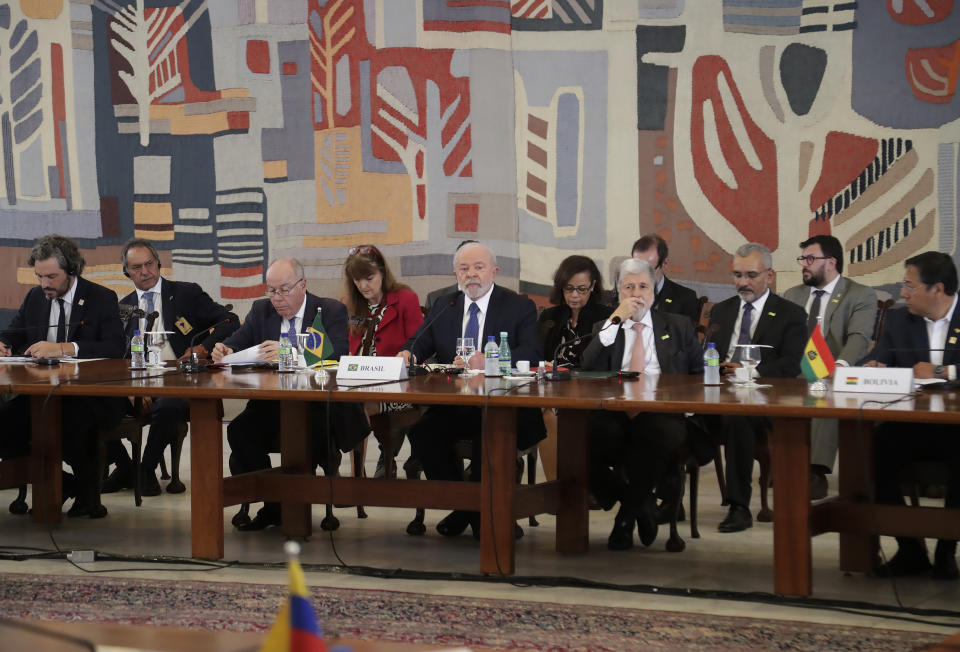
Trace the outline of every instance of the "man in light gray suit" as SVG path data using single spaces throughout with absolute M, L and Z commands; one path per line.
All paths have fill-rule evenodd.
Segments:
M 808 337 L 820 317 L 821 331 L 832 354 L 839 365 L 848 366 L 857 364 L 865 357 L 873 335 L 877 309 L 877 296 L 873 289 L 842 276 L 843 262 L 843 247 L 836 237 L 828 235 L 816 235 L 801 243 L 802 253 L 797 259 L 802 268 L 803 283 L 784 292 L 784 298 L 805 308 L 808 315 Z M 831 473 L 838 449 L 838 422 L 834 419 L 813 419 L 811 434 L 811 499 L 822 499 L 828 494 L 826 474 Z

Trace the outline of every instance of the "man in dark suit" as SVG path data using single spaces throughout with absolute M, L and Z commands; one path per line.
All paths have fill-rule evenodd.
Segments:
M 721 374 L 730 375 L 740 366 L 741 349 L 736 344 L 761 344 L 761 360 L 754 371 L 762 377 L 797 377 L 800 372 L 800 362 L 806 342 L 806 314 L 803 308 L 774 294 L 769 288 L 775 277 L 770 250 L 760 243 L 749 243 L 738 248 L 734 255 L 732 275 L 737 295 L 715 305 L 711 311 L 706 340 L 715 341 L 721 361 Z M 729 416 L 705 418 L 709 428 L 725 447 L 726 477 L 726 498 L 730 505 L 727 516 L 718 526 L 719 532 L 736 532 L 752 527 L 752 517 L 749 508 L 756 435 L 771 428 L 766 417 Z
M 820 318 L 822 334 L 837 364 L 843 366 L 856 365 L 865 357 L 873 336 L 877 310 L 877 296 L 874 290 L 842 275 L 843 265 L 843 249 L 839 240 L 831 235 L 816 235 L 801 243 L 801 254 L 797 259 L 802 267 L 802 284 L 789 289 L 783 294 L 784 298 L 803 307 L 807 313 L 807 332 L 812 333 Z M 831 474 L 838 449 L 838 419 L 811 419 L 811 499 L 821 499 L 827 496 L 827 474 Z
M 172 281 L 161 277 L 159 255 L 153 244 L 145 239 L 135 238 L 124 244 L 121 253 L 124 274 L 134 283 L 136 289 L 121 300 L 121 305 L 142 309 L 145 314 L 160 313 L 154 320 L 129 318 L 126 330 L 127 342 L 133 335 L 134 330 L 146 331 L 149 325 L 153 330 L 167 332 L 161 355 L 162 359 L 187 359 L 191 340 L 198 339 L 195 349 L 199 358 L 207 358 L 215 343 L 238 329 L 239 317 L 216 302 L 198 285 L 190 282 Z M 189 402 L 181 398 L 171 397 L 144 397 L 143 406 L 151 415 L 151 425 L 141 464 L 141 493 L 145 496 L 155 496 L 162 493 L 155 472 L 166 447 L 172 443 L 179 429 L 189 418 Z M 118 442 L 113 442 L 110 458 L 117 466 L 104 483 L 102 492 L 109 493 L 134 486 L 134 466 L 124 447 Z M 184 492 L 183 484 L 171 485 L 166 488 L 171 493 Z
M 79 358 L 121 358 L 124 348 L 124 339 L 116 295 L 113 291 L 80 277 L 86 263 L 73 239 L 54 234 L 38 239 L 28 259 L 40 283 L 30 290 L 7 329 L 0 334 L 0 355 L 18 354 L 40 358 L 71 356 Z M 64 483 L 64 496 L 77 495 L 67 515 L 100 518 L 108 513 L 100 501 L 99 474 L 96 469 L 98 430 L 115 425 L 123 415 L 126 399 L 64 397 L 62 401 L 63 422 L 63 457 L 73 469 L 77 481 Z M 5 404 L 0 416 L 5 422 L 5 436 L 0 439 L 0 457 L 11 457 L 26 454 L 29 449 L 29 398 L 19 396 Z
M 628 413 L 599 410 L 591 413 L 590 462 L 590 483 L 593 494 L 607 510 L 617 501 L 622 503 L 607 543 L 610 550 L 624 550 L 632 547 L 634 521 L 638 526 L 641 544 L 648 546 L 656 539 L 657 527 L 654 512 L 653 490 L 663 478 L 668 466 L 676 460 L 678 450 L 686 440 L 685 415 L 646 413 Z M 654 300 L 654 268 L 644 260 L 631 258 L 621 262 L 618 277 L 619 306 L 607 321 L 595 324 L 593 337 L 584 352 L 581 363 L 585 370 L 636 371 L 646 378 L 662 373 L 703 374 L 701 350 L 691 323 L 684 316 L 649 309 Z M 621 467 L 626 471 L 627 485 L 622 487 L 616 470 Z
M 869 366 L 913 367 L 915 378 L 956 380 L 960 363 L 960 312 L 958 308 L 958 275 L 950 255 L 931 251 L 906 259 L 900 296 L 905 300 L 906 308 L 889 311 L 885 328 L 870 357 Z M 943 461 L 949 466 L 945 508 L 960 508 L 960 438 L 957 426 L 884 422 L 878 425 L 875 438 L 875 467 L 876 501 L 882 504 L 904 504 L 899 484 L 900 470 L 915 461 Z M 879 567 L 878 572 L 886 576 L 902 576 L 928 572 L 931 568 L 924 540 L 897 536 L 898 550 L 889 562 Z M 932 575 L 935 579 L 957 580 L 960 575 L 956 561 L 956 541 L 939 540 L 936 545 Z
M 442 364 L 464 364 L 456 355 L 456 338 L 474 337 L 477 351 L 466 363 L 473 369 L 483 369 L 483 347 L 488 338 L 506 331 L 513 361 L 527 360 L 535 364 L 541 359 L 541 346 L 536 327 L 536 308 L 531 300 L 494 284 L 498 269 L 493 251 L 479 243 L 469 243 L 460 248 L 454 256 L 454 268 L 461 291 L 448 294 L 437 301 L 419 329 L 399 353 L 408 363 L 425 360 L 433 356 Z M 462 480 L 459 461 L 455 451 L 455 442 L 464 438 L 473 440 L 473 462 L 470 480 L 479 480 L 480 466 L 481 417 L 479 408 L 451 406 L 430 406 L 409 433 L 414 457 L 420 460 L 427 477 L 432 480 Z M 530 447 L 546 435 L 541 410 L 528 408 L 517 410 L 517 443 L 520 450 Z M 475 536 L 479 538 L 479 513 L 456 510 L 438 523 L 437 530 L 444 536 L 458 536 L 470 525 Z
M 654 270 L 655 276 L 655 299 L 652 307 L 661 311 L 688 316 L 695 328 L 700 322 L 701 306 L 699 299 L 694 291 L 675 282 L 665 276 L 665 269 L 669 263 L 668 248 L 666 241 L 660 236 L 656 234 L 648 234 L 643 236 L 634 243 L 632 249 L 632 257 L 644 260 L 649 263 Z
M 277 360 L 280 338 L 285 335 L 296 345 L 296 333 L 306 333 L 319 312 L 325 330 L 333 345 L 333 360 L 348 353 L 347 323 L 348 315 L 346 307 L 338 301 L 313 295 L 306 291 L 306 281 L 302 265 L 296 259 L 279 259 L 269 266 L 266 275 L 266 298 L 255 302 L 239 330 L 213 346 L 212 359 L 218 361 L 234 351 L 256 346 L 260 360 L 268 361 Z M 276 401 L 250 400 L 243 411 L 228 426 L 228 441 L 231 447 L 230 464 L 231 472 L 237 474 L 270 468 L 269 452 L 279 452 L 280 436 L 279 430 L 280 404 Z M 330 416 L 333 443 L 326 431 L 326 405 L 314 401 L 311 405 L 311 426 L 314 462 L 321 465 L 328 474 L 335 473 L 339 465 L 340 455 L 332 444 L 344 452 L 351 450 L 369 433 L 370 429 L 361 404 L 332 404 Z M 246 531 L 263 529 L 280 523 L 280 503 L 265 503 L 252 521 L 238 524 L 238 529 Z

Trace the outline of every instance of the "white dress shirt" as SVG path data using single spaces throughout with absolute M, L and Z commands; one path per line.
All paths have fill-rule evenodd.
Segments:
M 747 303 L 741 299 L 740 306 L 737 319 L 734 324 L 733 329 L 727 351 L 728 351 L 725 361 L 730 363 L 735 353 L 739 338 L 740 329 L 744 312 L 744 307 Z M 755 332 L 758 322 L 762 314 L 765 303 L 770 294 L 769 289 L 766 292 L 752 303 L 753 309 L 753 313 L 751 318 L 750 331 L 751 342 Z
M 645 328 L 641 331 L 645 357 L 643 374 L 660 374 L 661 370 L 656 351 L 651 314 L 648 309 L 640 321 Z M 624 334 L 624 348 L 623 357 L 621 361 L 620 370 L 629 370 L 631 362 L 633 348 L 637 332 L 633 329 L 634 321 L 629 318 L 619 325 Z M 605 347 L 609 347 L 616 341 L 617 329 L 606 327 L 612 323 L 608 319 L 597 336 Z
M 955 294 L 951 307 L 943 317 L 937 320 L 932 320 L 928 318 L 924 318 L 928 336 L 928 340 L 930 348 L 929 354 L 930 362 L 935 365 L 942 365 L 944 358 L 944 352 L 943 350 L 946 346 L 950 323 L 958 302 L 958 295 Z M 949 365 L 948 372 L 948 379 L 952 380 L 956 378 L 956 370 L 955 365 Z
M 490 289 L 473 303 L 478 305 L 479 311 L 477 314 L 478 326 L 478 341 L 474 343 L 477 352 L 482 352 L 485 344 L 483 337 L 485 321 L 489 303 L 494 285 L 492 283 Z M 469 320 L 469 306 L 473 301 L 464 294 L 464 306 L 461 329 L 461 337 L 463 337 Z
M 64 307 L 65 338 L 69 338 L 69 330 L 70 322 L 77 284 L 77 278 L 72 276 L 71 286 L 67 292 L 61 297 L 57 297 L 63 300 Z M 60 316 L 60 304 L 54 297 L 51 301 L 46 341 L 55 343 L 57 340 L 57 326 Z M 79 347 L 76 343 L 72 343 L 72 355 L 65 347 L 64 352 L 70 355 L 77 356 Z

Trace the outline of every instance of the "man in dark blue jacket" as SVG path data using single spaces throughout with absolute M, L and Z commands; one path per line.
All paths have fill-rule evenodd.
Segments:
M 30 290 L 7 329 L 0 333 L 0 355 L 23 355 L 41 358 L 72 356 L 79 358 L 121 358 L 124 350 L 124 339 L 116 295 L 113 291 L 80 277 L 86 263 L 74 240 L 55 234 L 38 239 L 27 261 L 34 270 L 40 284 Z M 67 515 L 100 518 L 108 513 L 100 501 L 99 473 L 96 469 L 98 430 L 117 424 L 125 411 L 126 399 L 65 397 L 62 401 L 63 455 L 74 471 L 76 483 L 69 479 L 64 485 L 64 496 L 77 496 Z M 5 424 L 5 436 L 0 439 L 0 458 L 25 455 L 29 450 L 29 397 L 19 396 L 4 405 L 1 416 Z
M 905 308 L 890 311 L 882 334 L 870 356 L 870 366 L 912 367 L 916 378 L 956 380 L 960 363 L 960 312 L 958 308 L 958 278 L 955 265 L 948 254 L 930 251 L 907 259 L 900 293 L 906 304 Z M 916 461 L 942 461 L 948 465 L 948 479 L 945 508 L 960 508 L 960 430 L 956 425 L 917 424 L 885 422 L 878 425 L 875 438 L 875 468 L 876 502 L 883 504 L 904 504 L 899 484 L 900 472 L 904 466 Z M 924 540 L 897 536 L 898 550 L 889 562 L 879 567 L 879 575 L 900 576 L 932 572 Z M 960 575 L 956 561 L 956 541 L 939 540 L 936 545 L 932 575 L 934 579 L 957 580 Z
M 121 306 L 141 309 L 149 317 L 128 319 L 125 340 L 129 342 L 135 330 L 150 330 L 167 332 L 160 358 L 183 360 L 190 356 L 190 342 L 196 339 L 195 351 L 200 359 L 207 358 L 215 343 L 238 329 L 239 317 L 216 302 L 196 283 L 170 280 L 162 277 L 159 253 L 151 242 L 136 237 L 124 244 L 121 253 L 124 274 L 134 283 L 136 289 L 120 301 Z M 141 461 L 141 494 L 154 497 L 162 492 L 155 471 L 167 446 L 171 444 L 189 417 L 189 404 L 187 400 L 175 397 L 143 397 L 143 409 L 151 414 L 149 435 Z M 124 447 L 118 442 L 113 442 L 110 448 L 110 458 L 117 466 L 104 483 L 102 492 L 109 493 L 134 486 L 134 466 Z M 167 486 L 169 493 L 181 493 L 186 489 L 181 482 Z
M 423 324 L 399 353 L 408 362 L 425 361 L 433 356 L 441 364 L 459 363 L 456 353 L 456 339 L 462 337 L 473 337 L 477 351 L 467 364 L 476 369 L 483 369 L 483 347 L 489 335 L 499 339 L 500 332 L 506 332 L 513 361 L 527 360 L 536 365 L 541 358 L 541 346 L 536 325 L 536 308 L 531 299 L 494 284 L 498 269 L 495 254 L 481 243 L 467 243 L 454 254 L 454 268 L 460 290 L 441 297 L 433 306 Z M 463 480 L 454 444 L 459 440 L 470 439 L 473 443 L 473 463 L 471 467 L 471 480 L 479 480 L 480 468 L 481 417 L 479 408 L 452 406 L 431 406 L 409 432 L 413 456 L 420 460 L 428 480 Z M 517 409 L 517 443 L 520 450 L 530 447 L 546 435 L 540 409 Z M 438 523 L 437 529 L 443 536 L 457 536 L 470 525 L 475 536 L 479 537 L 479 513 L 456 510 Z
M 212 356 L 215 362 L 235 351 L 257 346 L 259 359 L 277 360 L 279 338 L 307 332 L 319 312 L 325 330 L 333 345 L 335 360 L 348 353 L 347 308 L 339 301 L 315 296 L 306 291 L 306 281 L 302 265 L 296 259 L 279 259 L 269 266 L 266 275 L 266 298 L 255 301 L 241 328 L 213 348 Z M 278 401 L 250 400 L 243 411 L 228 425 L 228 440 L 231 448 L 230 465 L 232 473 L 237 474 L 270 468 L 269 452 L 279 452 L 280 438 L 279 429 L 280 405 Z M 371 431 L 361 404 L 347 403 L 332 403 L 330 417 L 334 448 L 326 431 L 326 405 L 315 401 L 311 405 L 311 427 L 314 462 L 324 467 L 326 473 L 335 473 L 339 465 L 340 456 L 336 449 L 345 452 L 353 449 Z M 265 503 L 252 521 L 238 525 L 241 530 L 261 530 L 280 523 L 280 503 Z

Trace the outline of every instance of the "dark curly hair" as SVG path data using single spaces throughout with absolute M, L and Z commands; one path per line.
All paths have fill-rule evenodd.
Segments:
M 590 276 L 593 287 L 586 304 L 597 302 L 604 292 L 602 276 L 596 264 L 591 258 L 580 255 L 570 255 L 562 261 L 555 272 L 553 286 L 549 298 L 550 302 L 555 305 L 565 305 L 563 293 L 563 288 L 575 274 L 587 272 Z
M 38 261 L 46 260 L 52 257 L 57 259 L 60 268 L 65 271 L 68 275 L 79 276 L 85 267 L 85 260 L 80 252 L 76 241 L 70 238 L 56 234 L 50 234 L 37 239 L 34 246 L 31 250 L 27 263 L 31 267 Z

